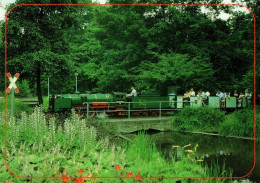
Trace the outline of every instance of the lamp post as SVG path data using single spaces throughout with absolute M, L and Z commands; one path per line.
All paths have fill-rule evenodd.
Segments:
M 75 73 L 76 81 L 76 93 L 77 91 L 77 79 L 78 73 Z

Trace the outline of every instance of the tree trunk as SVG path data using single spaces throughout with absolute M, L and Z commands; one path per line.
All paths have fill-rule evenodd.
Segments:
M 43 103 L 42 95 L 41 88 L 41 71 L 40 64 L 37 64 L 37 74 L 36 72 L 37 76 L 37 93 L 39 105 L 42 105 Z

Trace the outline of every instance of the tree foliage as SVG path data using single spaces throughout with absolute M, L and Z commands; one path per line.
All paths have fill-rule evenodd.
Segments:
M 31 6 L 19 6 L 12 10 L 8 17 L 7 35 L 8 47 L 8 72 L 21 72 L 21 78 L 29 78 L 31 83 L 36 83 L 36 90 L 40 105 L 43 104 L 41 83 L 45 76 L 55 78 L 54 80 L 57 87 L 66 85 L 70 82 L 64 82 L 64 77 L 69 76 L 72 69 L 69 67 L 72 65 L 71 61 L 67 55 L 69 54 L 69 38 L 66 32 L 69 29 L 79 29 L 79 23 L 77 18 L 79 9 L 76 9 L 72 6 Z M 47 0 L 39 2 L 33 2 L 29 0 L 18 0 L 15 4 L 36 3 L 54 3 L 50 0 Z M 68 1 L 65 3 L 74 3 L 78 2 L 73 0 L 72 1 Z M 9 9 L 16 5 L 12 4 L 9 8 Z M 59 2 L 55 1 L 57 3 L 64 3 L 64 1 Z M 61 76 L 63 80 L 58 80 Z
M 225 90 L 243 90 L 247 88 L 253 90 L 253 29 L 253 20 L 252 15 L 245 12 L 235 12 L 232 7 L 207 7 L 207 12 L 201 11 L 201 7 L 175 6 L 33 6 L 19 6 L 12 11 L 8 17 L 8 72 L 21 72 L 21 79 L 27 79 L 33 91 L 40 97 L 42 91 L 46 96 L 47 77 L 51 77 L 51 93 L 74 92 L 74 74 L 78 72 L 78 91 L 83 92 L 90 90 L 94 92 L 128 91 L 131 84 L 135 84 L 139 92 L 154 91 L 165 94 L 167 86 L 172 85 L 178 86 L 179 94 L 190 88 L 209 90 L 213 92 L 219 88 Z M 219 4 L 222 0 L 188 0 L 184 1 L 174 0 L 161 1 L 157 0 L 152 0 L 151 3 L 162 4 L 178 3 Z M 259 20 L 259 2 L 248 1 L 247 4 Z M 135 1 L 117 0 L 111 0 L 107 3 L 118 4 L 147 3 L 143 0 Z M 219 19 L 219 13 L 224 12 L 232 14 L 228 20 Z M 62 2 L 54 1 L 58 3 L 81 3 L 81 0 L 67 0 Z M 33 3 L 29 0 L 18 0 L 15 4 L 26 3 Z M 55 3 L 51 0 L 44 0 L 39 3 Z M 4 27 L 2 27 L 2 36 L 4 33 Z M 9 9 L 16 5 L 12 4 Z M 4 46 L 2 41 L 1 48 Z

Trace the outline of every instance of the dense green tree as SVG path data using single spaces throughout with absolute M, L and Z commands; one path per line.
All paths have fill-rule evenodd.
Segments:
M 177 85 L 181 88 L 186 88 L 181 81 L 177 82 L 173 77 L 173 82 L 157 80 L 158 83 L 150 83 L 145 81 L 141 82 L 139 75 L 145 73 L 149 72 L 149 67 L 144 63 L 152 63 L 157 70 L 160 70 L 160 58 L 156 55 L 161 55 L 168 54 L 172 52 L 182 54 L 187 54 L 192 58 L 200 59 L 200 64 L 210 69 L 213 66 L 209 63 L 211 50 L 208 47 L 212 39 L 212 34 L 216 27 L 213 21 L 198 13 L 188 14 L 190 13 L 183 13 L 176 7 L 144 7 L 125 7 L 117 6 L 102 10 L 97 19 L 97 26 L 101 28 L 96 33 L 96 37 L 101 43 L 104 52 L 104 61 L 99 70 L 105 74 L 101 74 L 98 81 L 99 87 L 110 88 L 120 88 L 125 89 L 124 84 L 136 83 L 143 83 L 147 86 L 140 86 L 140 90 L 146 88 L 164 90 L 165 87 L 157 87 L 169 84 L 173 84 Z M 207 79 L 212 81 L 212 68 L 210 73 L 199 86 L 206 88 Z M 191 77 L 187 80 L 194 78 L 184 71 L 183 74 Z M 118 3 L 124 3 L 124 1 L 111 1 L 109 2 Z M 194 85 L 195 83 L 190 82 L 190 85 Z M 213 39 L 218 36 L 217 34 Z M 172 65 L 176 68 L 177 66 Z
M 140 87 L 141 88 L 147 91 L 151 91 L 151 90 L 155 89 L 155 91 L 159 91 L 163 88 L 162 94 L 167 94 L 167 86 L 178 86 L 178 92 L 184 92 L 192 87 L 198 90 L 205 86 L 209 86 L 211 81 L 212 80 L 207 79 L 213 77 L 213 72 L 210 64 L 204 64 L 208 61 L 202 61 L 202 58 L 198 57 L 194 57 L 192 58 L 188 55 L 177 54 L 173 53 L 168 54 L 158 55 L 158 63 L 151 63 L 149 62 L 143 63 L 140 69 L 141 74 L 138 76 L 138 80 L 137 82 Z
M 145 31 L 146 31 L 145 25 L 141 15 L 124 7 L 119 7 L 102 8 L 97 9 L 94 13 L 95 23 L 91 24 L 92 28 L 86 29 L 95 37 L 96 41 L 93 38 L 94 45 L 101 49 L 99 53 L 98 60 L 92 58 L 88 64 L 93 70 L 89 70 L 83 73 L 91 77 L 98 78 L 97 83 L 98 88 L 102 91 L 117 91 L 128 90 L 131 83 L 135 81 L 134 70 L 146 57 L 145 51 L 146 45 Z
M 8 72 L 20 72 L 22 77 L 29 78 L 31 83 L 35 82 L 34 78 L 36 78 L 37 94 L 40 104 L 42 104 L 42 87 L 41 89 L 42 76 L 47 76 L 51 77 L 57 87 L 67 85 L 69 84 L 69 79 L 72 64 L 72 60 L 67 56 L 69 52 L 69 36 L 65 31 L 69 29 L 81 29 L 80 24 L 77 17 L 78 17 L 79 7 L 67 6 L 19 6 L 12 10 L 8 17 L 7 37 L 8 39 Z M 9 7 L 8 10 L 17 4 L 30 3 L 77 3 L 77 0 L 57 1 L 47 0 L 43 1 L 17 0 L 17 2 Z M 63 80 L 59 80 L 60 77 Z

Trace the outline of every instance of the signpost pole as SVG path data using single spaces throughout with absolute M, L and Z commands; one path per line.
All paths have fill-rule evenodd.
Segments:
M 12 88 L 11 91 L 11 117 L 13 117 L 14 103 L 14 88 Z

